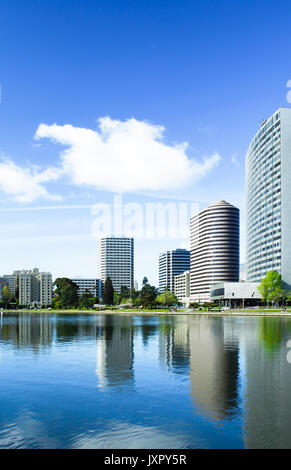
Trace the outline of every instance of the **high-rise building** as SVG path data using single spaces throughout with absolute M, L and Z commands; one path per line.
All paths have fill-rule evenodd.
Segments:
M 291 288 L 291 250 L 290 246 L 291 230 L 291 188 L 290 184 L 291 178 L 291 108 L 279 108 L 269 119 L 265 120 L 251 142 L 246 155 L 247 230 L 247 281 L 258 282 L 271 270 L 277 270 L 282 276 L 287 288 Z
M 52 277 L 51 273 L 45 272 L 40 273 L 38 268 L 34 268 L 33 270 L 26 270 L 20 271 L 18 275 L 19 283 L 19 305 L 27 307 L 46 307 L 51 305 L 52 301 Z
M 162 292 L 166 290 L 174 292 L 174 277 L 185 272 L 190 269 L 190 251 L 185 249 L 178 249 L 164 252 L 159 255 L 159 291 Z
M 101 298 L 102 296 L 102 282 L 100 279 L 92 278 L 72 278 L 71 281 L 73 281 L 78 287 L 78 297 L 82 296 L 86 291 L 87 290 L 91 293 L 93 298 L 94 297 Z
M 98 240 L 98 277 L 103 283 L 109 275 L 115 291 L 120 292 L 121 286 L 125 286 L 131 289 L 134 285 L 134 239 L 125 237 L 103 237 Z
M 191 254 L 190 273 L 190 299 L 196 301 L 210 301 L 210 289 L 212 285 L 223 282 L 239 282 L 239 209 L 224 201 L 219 201 L 207 207 L 191 218 L 190 227 L 190 250 Z

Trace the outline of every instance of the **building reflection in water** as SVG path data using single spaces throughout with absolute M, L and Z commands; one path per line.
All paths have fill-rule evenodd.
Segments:
M 53 329 L 51 317 L 48 315 L 40 315 L 36 313 L 21 313 L 16 316 L 5 316 L 1 324 L 0 333 L 0 339 L 4 341 L 10 342 L 15 346 L 19 348 L 29 348 L 36 352 L 39 350 L 40 346 L 51 346 L 52 342 L 52 331 Z
M 245 356 L 245 369 L 246 381 L 244 393 L 244 440 L 246 448 L 291 448 L 291 410 L 290 403 L 291 381 L 291 365 L 287 360 L 287 342 L 291 337 L 290 320 L 286 318 L 269 318 L 250 319 L 244 322 L 243 337 Z
M 239 339 L 231 330 L 231 324 L 227 321 L 232 319 L 218 317 L 210 319 L 206 317 L 192 317 L 190 321 L 190 368 L 191 394 L 194 405 L 201 407 L 205 414 L 209 417 L 218 420 L 222 420 L 234 413 L 237 407 L 239 393 L 238 389 L 239 377 Z
M 97 346 L 96 374 L 98 378 L 98 386 L 101 388 L 114 385 L 133 385 L 134 380 L 133 367 L 134 352 L 133 351 L 133 341 L 134 337 L 133 326 L 133 317 L 129 316 L 118 316 L 109 315 L 97 318 L 96 334 Z
M 234 413 L 238 404 L 239 396 L 239 323 L 230 318 L 214 317 L 207 317 L 174 316 L 160 321 L 159 330 L 159 350 L 160 362 L 169 368 L 172 372 L 185 374 L 188 369 L 191 385 L 191 396 L 195 407 L 199 407 L 204 414 L 216 420 L 222 420 Z

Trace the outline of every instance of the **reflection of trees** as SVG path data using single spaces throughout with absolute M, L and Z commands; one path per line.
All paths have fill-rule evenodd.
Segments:
M 161 362 L 176 373 L 184 373 L 185 368 L 189 368 L 190 355 L 189 344 L 189 324 L 186 316 L 178 316 L 180 317 L 173 316 L 161 315 L 159 318 L 159 353 Z
M 64 317 L 58 316 L 55 326 L 56 337 L 59 342 L 69 342 L 75 339 L 86 340 L 89 338 L 95 338 L 95 321 L 92 317 L 80 316 L 74 316 L 74 321 L 72 321 L 72 317 Z
M 157 330 L 157 324 L 153 323 L 153 321 L 151 317 L 148 317 L 145 316 L 141 317 L 141 328 L 142 340 L 145 347 L 148 343 L 150 337 L 154 336 Z
M 285 323 L 282 318 L 270 317 L 268 318 L 259 318 L 259 339 L 266 351 L 270 354 L 275 351 L 279 349 L 282 339 L 282 338 L 290 329 L 289 323 L 285 319 Z

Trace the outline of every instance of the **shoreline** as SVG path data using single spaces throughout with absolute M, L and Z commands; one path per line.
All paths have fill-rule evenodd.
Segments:
M 166 315 L 177 316 L 181 315 L 200 316 L 242 316 L 265 317 L 291 317 L 291 311 L 287 312 L 281 311 L 251 311 L 235 310 L 219 312 L 220 311 L 177 311 L 179 312 L 171 311 L 130 311 L 98 310 L 82 310 L 84 311 L 76 310 L 27 310 L 3 310 L 3 314 L 11 313 L 18 314 L 16 313 L 47 314 L 67 314 L 82 315 L 86 314 L 97 315 L 116 315 L 139 316 L 151 316 Z

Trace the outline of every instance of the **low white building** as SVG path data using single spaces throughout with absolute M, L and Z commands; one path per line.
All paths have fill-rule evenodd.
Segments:
M 190 271 L 186 271 L 181 274 L 175 276 L 174 279 L 174 293 L 178 300 L 183 303 L 187 303 L 187 299 L 189 298 L 190 294 Z
M 83 294 L 88 290 L 92 295 L 92 296 L 100 299 L 102 296 L 102 282 L 100 279 L 94 278 L 72 278 L 71 281 L 75 283 L 78 287 L 78 294 L 79 298 Z
M 259 283 L 253 282 L 225 282 L 223 283 L 216 284 L 211 287 L 210 295 L 211 301 L 222 301 L 223 304 L 231 306 L 235 304 L 248 304 L 250 305 L 255 304 L 260 301 L 262 297 L 258 290 Z

